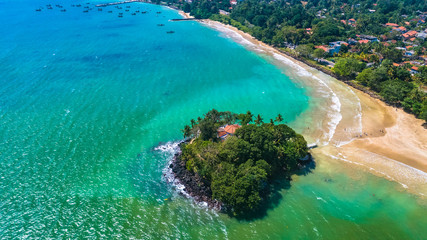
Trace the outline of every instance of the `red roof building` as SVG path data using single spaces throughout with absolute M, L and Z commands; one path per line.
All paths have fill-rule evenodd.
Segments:
M 406 32 L 407 30 L 405 27 L 401 26 L 397 28 L 399 29 L 399 30 L 403 32 Z
M 368 40 L 359 40 L 358 42 L 361 44 L 365 44 L 371 42 Z
M 224 131 L 218 131 L 218 137 L 221 138 L 225 136 L 226 135 L 228 134 Z
M 227 138 L 228 136 L 233 135 L 235 134 L 236 130 L 240 128 L 241 126 L 237 124 L 232 124 L 234 125 L 227 125 L 223 127 L 220 127 L 217 131 L 217 137 L 223 139 L 223 140 Z
M 393 23 L 386 23 L 386 26 L 398 27 L 400 25 Z
M 235 134 L 235 131 L 240 128 L 241 128 L 241 126 L 237 124 L 232 124 L 234 125 L 228 125 L 224 127 L 224 129 L 227 133 L 231 134 Z
M 325 45 L 318 45 L 320 46 L 315 46 L 316 49 L 321 49 L 325 51 L 325 52 L 329 52 L 329 48 Z
M 417 34 L 417 32 L 412 30 L 413 31 L 410 31 L 402 35 L 403 37 L 408 39 L 409 38 L 415 37 Z

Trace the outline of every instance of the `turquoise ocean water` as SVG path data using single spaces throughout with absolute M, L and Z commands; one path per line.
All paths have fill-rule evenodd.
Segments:
M 352 239 L 419 239 L 427 237 L 427 206 L 416 197 L 399 190 L 398 184 L 361 172 L 349 174 L 344 165 L 319 162 L 313 172 L 305 176 L 295 176 L 290 187 L 281 191 L 281 198 L 267 213 L 265 217 L 248 221 L 240 221 L 204 208 L 181 196 L 164 179 L 163 172 L 171 156 L 169 152 L 155 151 L 156 147 L 167 142 L 180 139 L 183 125 L 212 108 L 241 112 L 249 110 L 263 115 L 266 120 L 282 113 L 290 124 L 302 113 L 309 110 L 309 92 L 294 82 L 268 60 L 246 49 L 215 31 L 195 22 L 169 22 L 170 18 L 180 18 L 177 12 L 163 7 L 139 3 L 121 5 L 122 10 L 111 6 L 99 11 L 93 5 L 102 2 L 56 1 L 0 0 L 0 126 L 0 239 L 33 238 L 77 238 L 206 239 L 311 239 L 315 238 L 338 239 L 345 237 Z M 93 9 L 85 14 L 86 6 Z M 53 9 L 47 9 L 46 4 L 51 4 Z M 57 5 L 63 5 L 64 13 Z M 79 3 L 82 7 L 70 7 Z M 40 12 L 34 10 L 42 7 Z

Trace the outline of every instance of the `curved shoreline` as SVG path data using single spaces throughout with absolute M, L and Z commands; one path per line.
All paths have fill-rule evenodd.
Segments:
M 358 168 L 383 178 L 400 183 L 407 191 L 422 196 L 427 196 L 427 131 L 423 126 L 423 120 L 417 119 L 412 115 L 405 112 L 401 109 L 393 107 L 382 101 L 378 95 L 360 88 L 348 81 L 339 80 L 327 73 L 266 44 L 257 40 L 250 35 L 232 26 L 210 20 L 200 20 L 201 23 L 207 26 L 225 34 L 236 42 L 249 46 L 250 50 L 272 56 L 278 54 L 307 71 L 313 74 L 312 78 L 331 78 L 332 80 L 325 84 L 344 85 L 359 101 L 360 111 L 360 119 L 351 121 L 349 119 L 354 118 L 357 114 L 349 108 L 349 104 L 341 106 L 340 112 L 347 112 L 342 120 L 338 121 L 335 132 L 328 143 L 313 151 L 314 157 L 321 158 L 329 158 L 328 161 L 340 161 L 344 163 L 351 163 L 349 168 Z M 304 136 L 309 135 L 317 139 L 320 134 L 310 129 L 310 131 L 304 131 Z M 347 93 L 340 93 L 338 98 L 344 101 L 351 96 Z M 189 15 L 179 11 L 182 16 L 189 17 Z M 355 123 L 360 121 L 360 127 Z M 321 76 L 315 76 L 320 72 Z M 282 64 L 287 65 L 284 61 Z

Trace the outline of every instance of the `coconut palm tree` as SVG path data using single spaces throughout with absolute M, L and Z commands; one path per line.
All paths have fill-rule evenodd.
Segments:
M 248 122 L 252 122 L 253 118 L 253 114 L 249 111 L 247 111 L 247 114 L 246 112 Z
M 255 122 L 258 126 L 259 125 L 264 122 L 263 121 L 263 120 L 260 114 L 258 114 L 255 120 Z
M 190 137 L 191 133 L 191 129 L 189 125 L 185 125 L 184 129 L 180 130 L 183 132 L 183 137 L 185 138 Z
M 196 123 L 197 122 L 193 119 L 191 119 L 191 127 L 193 127 Z
M 283 121 L 283 118 L 281 114 L 278 114 L 277 118 L 276 116 L 276 122 L 280 123 L 281 122 Z

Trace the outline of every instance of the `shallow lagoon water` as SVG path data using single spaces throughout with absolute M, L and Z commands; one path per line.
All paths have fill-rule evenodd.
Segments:
M 196 22 L 169 22 L 168 19 L 180 17 L 175 11 L 159 6 L 138 3 L 130 4 L 129 12 L 109 7 L 100 12 L 95 9 L 83 14 L 84 1 L 81 8 L 69 6 L 79 2 L 59 1 L 0 1 L 0 35 L 0 93 L 0 238 L 69 237 L 168 239 L 172 238 L 189 239 L 258 239 L 262 237 L 272 239 L 355 238 L 420 239 L 426 235 L 427 209 L 425 202 L 403 191 L 399 185 L 361 171 L 351 171 L 345 163 L 326 158 L 318 159 L 315 170 L 305 176 L 294 176 L 290 186 L 281 190 L 281 198 L 262 218 L 246 221 L 240 221 L 196 205 L 192 201 L 181 196 L 161 175 L 171 156 L 168 152 L 154 151 L 155 146 L 182 138 L 180 130 L 188 122 L 212 108 L 241 112 L 250 111 L 264 115 L 265 121 L 281 113 L 291 125 L 299 125 L 294 120 L 311 109 L 309 92 L 292 80 L 268 59 L 248 50 L 219 33 Z M 61 13 L 55 4 L 62 4 L 67 11 Z M 130 15 L 136 10 L 147 11 L 147 14 Z M 123 18 L 117 18 L 118 11 L 125 13 Z M 54 9 L 47 10 L 45 4 L 52 4 Z M 41 6 L 45 7 L 40 12 L 34 11 Z M 176 33 L 167 34 L 171 29 Z

